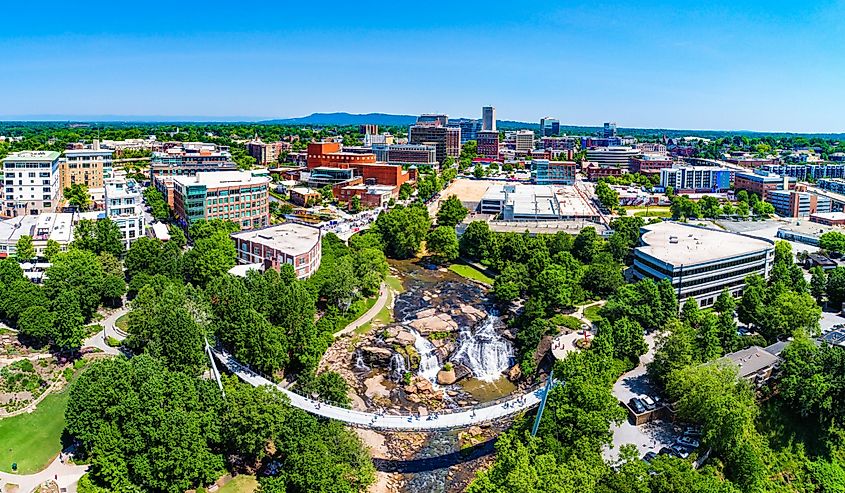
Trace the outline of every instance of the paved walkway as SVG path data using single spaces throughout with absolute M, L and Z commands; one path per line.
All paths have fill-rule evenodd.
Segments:
M 496 421 L 508 416 L 533 408 L 539 404 L 545 391 L 544 385 L 523 395 L 512 396 L 509 400 L 473 408 L 441 413 L 435 417 L 425 416 L 362 412 L 330 405 L 302 396 L 273 383 L 266 378 L 241 365 L 233 356 L 220 349 L 212 349 L 215 356 L 233 373 L 246 382 L 254 386 L 265 385 L 274 385 L 288 397 L 293 406 L 315 415 L 340 421 L 349 425 L 363 428 L 393 431 L 431 431 L 468 428 L 472 426 Z
M 60 462 L 60 457 L 56 457 L 52 463 L 45 469 L 37 473 L 26 475 L 22 475 L 0 472 L 0 491 L 6 491 L 2 488 L 9 484 L 13 484 L 18 486 L 19 493 L 28 493 L 32 491 L 37 487 L 48 481 L 55 481 L 60 488 L 65 488 L 68 492 L 76 491 L 76 484 L 81 476 L 87 472 L 89 466 L 85 465 L 77 465 Z
M 117 319 L 129 312 L 130 308 L 126 302 L 123 306 L 116 310 L 101 322 L 105 331 L 99 331 L 84 341 L 83 342 L 83 347 L 95 347 L 107 354 L 116 355 L 120 354 L 119 348 L 115 347 L 110 347 L 106 341 L 109 336 L 121 341 L 127 336 L 115 327 Z
M 363 325 L 369 322 L 384 308 L 390 297 L 391 290 L 385 282 L 382 283 L 379 289 L 379 297 L 371 308 L 357 319 L 349 324 L 345 328 L 333 334 L 335 338 L 352 332 Z

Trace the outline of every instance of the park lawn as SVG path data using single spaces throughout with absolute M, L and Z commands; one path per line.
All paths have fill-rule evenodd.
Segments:
M 242 474 L 237 476 L 236 476 L 224 486 L 218 490 L 218 493 L 254 493 L 258 487 L 258 483 L 255 476 Z
M 600 305 L 592 305 L 584 309 L 583 313 L 584 317 L 592 322 L 596 322 L 602 319 L 598 313 L 602 306 Z
M 392 275 L 388 275 L 385 280 L 385 282 L 391 290 L 392 289 L 394 292 L 399 293 L 404 292 L 404 287 L 400 278 Z
M 387 304 L 376 314 L 374 318 L 354 330 L 355 333 L 361 335 L 368 333 L 371 329 L 374 322 L 376 322 L 383 326 L 389 324 L 392 320 L 392 316 L 390 307 L 393 294 L 391 291 L 388 295 Z
M 128 330 L 129 314 L 127 313 L 118 318 L 115 322 L 115 326 L 119 329 L 124 332 L 128 332 Z
M 0 471 L 12 473 L 11 464 L 16 461 L 18 466 L 17 474 L 31 474 L 46 468 L 62 449 L 61 438 L 65 424 L 64 414 L 68 404 L 69 394 L 68 386 L 60 393 L 49 395 L 38 404 L 34 412 L 7 418 L 0 419 L 0 465 Z
M 494 280 L 476 268 L 465 264 L 452 264 L 448 268 L 457 274 L 467 278 L 481 282 L 489 285 L 493 284 Z

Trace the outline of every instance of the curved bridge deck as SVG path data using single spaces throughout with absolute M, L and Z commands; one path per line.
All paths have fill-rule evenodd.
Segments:
M 371 413 L 352 410 L 331 405 L 313 400 L 281 387 L 238 362 L 232 355 L 221 349 L 211 349 L 215 356 L 234 374 L 244 381 L 254 386 L 266 385 L 275 386 L 287 396 L 293 406 L 315 415 L 340 421 L 353 426 L 364 428 L 391 431 L 431 431 L 467 428 L 479 424 L 492 422 L 529 409 L 539 405 L 546 390 L 545 385 L 525 394 L 515 396 L 505 401 L 492 404 L 441 412 L 436 417 L 383 413 Z

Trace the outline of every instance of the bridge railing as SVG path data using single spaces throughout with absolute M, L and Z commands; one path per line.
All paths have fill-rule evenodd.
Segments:
M 506 402 L 513 401 L 526 397 L 537 392 L 545 387 L 545 381 L 531 387 L 517 397 L 512 394 L 472 406 L 462 406 L 442 409 L 435 411 L 439 415 L 462 413 L 480 410 L 497 406 Z M 384 408 L 376 413 L 372 412 L 367 412 L 355 411 L 337 406 L 329 402 L 301 394 L 285 388 L 286 391 L 297 395 L 307 400 L 324 405 L 341 409 L 357 414 L 369 416 L 373 414 L 378 414 L 405 417 L 415 417 L 420 413 L 404 412 L 391 408 Z M 276 386 L 282 388 L 272 377 L 254 369 L 247 365 L 237 360 L 233 355 L 217 344 L 214 349 L 227 359 L 227 366 L 231 365 L 236 367 L 243 371 L 262 378 Z

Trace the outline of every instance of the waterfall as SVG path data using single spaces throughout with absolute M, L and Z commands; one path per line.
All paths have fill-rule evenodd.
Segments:
M 368 366 L 367 366 L 363 358 L 362 351 L 359 349 L 355 351 L 355 361 L 354 366 L 356 370 L 368 371 L 372 369 Z
M 394 352 L 391 358 L 389 365 L 390 374 L 392 379 L 396 381 L 400 381 L 402 380 L 407 369 L 406 363 L 404 358 L 399 354 Z
M 437 374 L 441 368 L 437 353 L 436 347 L 427 339 L 413 329 L 409 329 L 411 333 L 415 336 L 414 346 L 419 355 L 420 359 L 418 375 L 436 384 L 436 380 Z
M 503 372 L 511 366 L 513 357 L 513 351 L 511 343 L 498 334 L 495 329 L 495 324 L 498 319 L 497 315 L 491 314 L 485 320 L 482 326 L 473 333 L 470 328 L 463 328 L 460 333 L 458 342 L 459 346 L 451 359 L 462 364 L 471 370 L 474 377 L 480 380 L 491 382 L 499 378 Z

